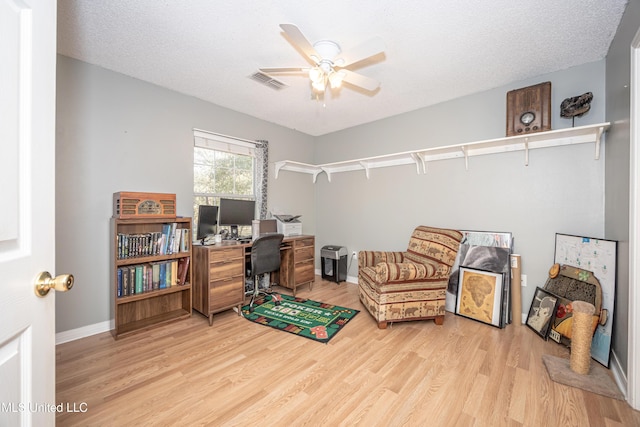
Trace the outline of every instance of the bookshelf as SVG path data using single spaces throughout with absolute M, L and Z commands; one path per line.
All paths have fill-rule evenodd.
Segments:
M 192 312 L 192 244 L 191 218 L 123 219 L 111 218 L 112 256 L 114 328 L 111 332 L 116 339 L 130 334 L 176 320 L 190 317 Z

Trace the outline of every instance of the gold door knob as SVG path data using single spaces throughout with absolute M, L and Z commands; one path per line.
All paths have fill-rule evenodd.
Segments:
M 73 287 L 74 279 L 73 275 L 67 274 L 57 276 L 53 279 L 50 273 L 45 271 L 39 274 L 35 282 L 35 292 L 37 296 L 42 297 L 46 296 L 51 288 L 60 292 L 64 292 L 69 290 Z

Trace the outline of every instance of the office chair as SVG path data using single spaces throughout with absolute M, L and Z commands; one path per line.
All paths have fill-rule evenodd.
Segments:
M 261 291 L 259 285 L 259 277 L 263 274 L 278 271 L 281 263 L 280 248 L 283 238 L 283 234 L 267 234 L 259 237 L 253 241 L 251 249 L 250 260 L 250 268 L 247 275 L 249 277 L 253 277 L 253 290 L 249 308 L 250 312 L 253 312 L 255 299 L 261 294 L 266 295 L 268 292 L 264 290 Z M 271 280 L 269 276 L 269 283 L 267 289 L 270 290 L 271 286 Z

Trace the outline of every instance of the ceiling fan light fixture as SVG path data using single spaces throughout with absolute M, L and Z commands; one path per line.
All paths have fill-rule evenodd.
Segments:
M 279 68 L 260 69 L 265 72 L 302 72 L 307 74 L 312 87 L 312 91 L 319 95 L 329 89 L 340 89 L 344 80 L 351 86 L 359 87 L 367 91 L 374 92 L 378 90 L 380 82 L 346 68 L 351 65 L 377 55 L 384 53 L 384 44 L 377 38 L 369 42 L 361 44 L 349 54 L 343 57 L 341 48 L 336 42 L 329 40 L 320 40 L 312 44 L 295 24 L 280 24 L 280 28 L 284 31 L 291 44 L 299 50 L 307 60 L 312 61 L 313 67 Z
M 322 82 L 324 79 L 324 73 L 318 66 L 311 68 L 309 71 L 309 78 L 310 78 L 312 82 Z
M 328 78 L 330 85 L 332 89 L 340 88 L 343 80 L 344 79 L 344 75 L 339 72 L 333 71 L 329 74 Z
M 323 74 L 322 78 L 316 81 L 312 81 L 312 86 L 313 90 L 318 92 L 322 92 L 324 91 L 326 86 L 326 82 Z

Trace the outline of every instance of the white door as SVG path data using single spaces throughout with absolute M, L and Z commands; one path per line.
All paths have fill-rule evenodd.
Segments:
M 630 74 L 631 78 L 630 103 L 630 136 L 631 140 L 630 161 L 630 237 L 629 246 L 630 252 L 628 326 L 628 332 L 627 401 L 635 410 L 640 410 L 640 365 L 638 356 L 640 352 L 640 316 L 638 312 L 640 305 L 640 201 L 639 195 L 640 189 L 640 122 L 638 118 L 640 111 L 640 27 L 632 41 L 630 59 L 631 67 Z
M 34 291 L 34 280 L 42 270 L 54 273 L 55 146 L 56 2 L 36 0 L 0 0 L 0 279 L 0 426 L 53 426 L 55 422 L 55 343 L 54 292 L 43 298 L 37 297 Z

